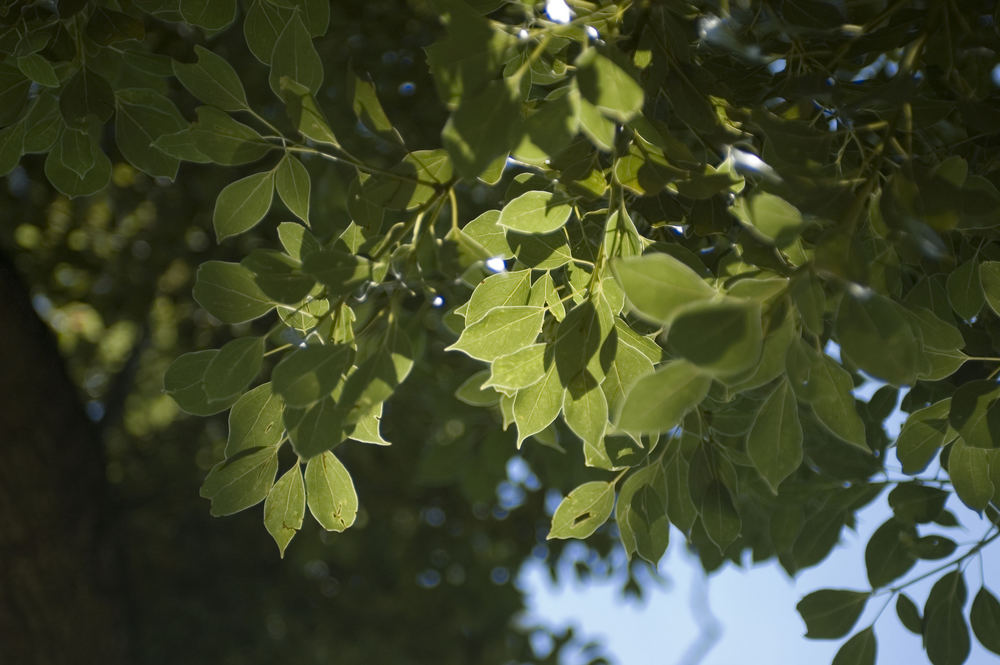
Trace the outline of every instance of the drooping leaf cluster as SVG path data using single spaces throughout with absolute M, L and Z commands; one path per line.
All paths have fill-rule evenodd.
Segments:
M 792 2 L 747 6 L 707 2 L 574 4 L 575 18 L 559 23 L 528 3 L 436 0 L 427 8 L 441 16 L 441 35 L 425 52 L 445 119 L 437 146 L 413 150 L 379 102 L 377 83 L 349 70 L 345 83 L 353 128 L 371 139 L 360 153 L 323 93 L 333 74 L 315 49 L 332 19 L 328 2 L 254 0 L 250 3 L 142 2 L 123 9 L 70 2 L 9 17 L 3 49 L 0 172 L 10 172 L 25 153 L 44 153 L 49 181 L 68 197 L 92 194 L 108 184 L 113 151 L 145 173 L 172 179 L 182 162 L 249 168 L 218 193 L 212 219 L 219 243 L 273 220 L 278 242 L 246 252 L 239 262 L 208 261 L 199 269 L 193 297 L 213 317 L 246 332 L 221 348 L 182 355 L 164 376 L 164 388 L 185 411 L 202 416 L 230 410 L 227 450 L 201 488 L 218 516 L 264 503 L 264 523 L 283 553 L 308 511 L 328 531 L 349 528 L 359 507 L 353 481 L 333 450 L 347 439 L 385 446 L 378 427 L 384 408 L 434 335 L 481 365 L 456 392 L 459 399 L 497 411 L 499 427 L 516 430 L 516 444 L 579 445 L 596 477 L 570 491 L 554 514 L 549 538 L 586 538 L 613 515 L 626 553 L 655 563 L 663 556 L 673 525 L 690 541 L 709 570 L 750 551 L 757 561 L 776 557 L 790 574 L 823 561 L 857 511 L 888 488 L 893 517 L 873 534 L 865 554 L 871 591 L 820 590 L 799 604 L 812 637 L 846 636 L 874 592 L 895 594 L 903 625 L 921 634 L 933 665 L 964 662 L 969 648 L 962 563 L 993 536 L 963 550 L 939 530 L 957 525 L 943 504 L 950 492 L 995 522 L 1000 491 L 1000 390 L 996 382 L 1000 328 L 1000 177 L 996 160 L 1000 19 L 991 3 Z M 151 21 L 197 27 L 207 38 L 241 25 L 246 48 L 260 63 L 282 116 L 249 103 L 243 75 L 207 43 L 167 57 L 141 42 Z M 316 220 L 313 178 L 326 161 L 346 180 L 347 223 L 337 226 Z M 921 615 L 900 581 L 918 560 L 947 560 Z M 973 604 L 969 621 L 984 647 L 996 651 L 997 601 L 984 587 Z M 873 662 L 876 634 L 868 627 L 847 640 L 835 662 Z M 885 431 L 899 404 L 906 420 L 894 442 Z M 864 400 L 855 389 L 869 380 L 883 385 Z M 278 463 L 287 442 L 294 453 L 290 467 Z M 937 459 L 949 481 L 926 471 Z

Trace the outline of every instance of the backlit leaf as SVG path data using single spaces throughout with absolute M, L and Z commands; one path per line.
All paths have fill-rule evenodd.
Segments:
M 615 489 L 612 483 L 597 481 L 592 481 L 583 484 L 573 490 L 561 502 L 554 513 L 550 530 L 547 539 L 586 538 L 599 528 L 610 516 L 614 505 Z
M 260 222 L 270 209 L 273 198 L 275 177 L 273 170 L 250 175 L 229 184 L 220 192 L 215 205 L 213 216 L 213 225 L 218 241 L 246 232 Z
M 282 159 L 275 172 L 275 187 L 282 201 L 294 215 L 308 225 L 310 204 L 311 182 L 308 171 L 296 157 L 286 154 Z
M 692 304 L 676 311 L 669 333 L 667 347 L 698 367 L 703 372 L 714 375 L 732 375 L 748 369 L 758 362 L 762 345 L 761 313 L 759 304 L 741 300 L 729 299 Z
M 577 83 L 583 97 L 610 117 L 620 122 L 626 122 L 636 116 L 642 109 L 644 98 L 643 89 L 630 73 L 612 59 L 600 53 L 594 47 L 583 51 L 574 63 L 577 68 Z
M 243 394 L 232 407 L 228 418 L 229 430 L 225 453 L 228 459 L 245 450 L 260 447 L 276 446 L 281 441 L 284 430 L 282 415 L 284 408 L 283 400 L 279 396 L 274 394 L 270 383 L 265 383 Z
M 205 370 L 204 379 L 204 389 L 209 400 L 224 399 L 242 392 L 256 376 L 260 370 L 264 349 L 264 337 L 243 337 L 226 343 Z
M 279 553 L 282 558 L 289 543 L 302 525 L 306 507 L 305 490 L 302 474 L 299 464 L 297 462 L 280 477 L 267 494 L 264 506 L 264 523 L 265 527 L 279 548 Z
M 219 261 L 207 261 L 200 266 L 197 272 L 193 294 L 196 301 L 211 314 L 225 323 L 241 323 L 258 318 L 268 313 L 273 308 L 273 304 L 254 282 L 253 274 L 238 264 Z
M 536 233 L 540 234 L 549 233 L 562 227 L 569 218 L 573 208 L 565 197 L 542 191 L 529 191 L 509 202 L 502 210 L 497 223 L 502 227 L 521 233 Z
M 236 111 L 249 109 L 244 87 L 235 69 L 226 59 L 199 45 L 195 45 L 197 61 L 193 63 L 183 63 L 173 60 L 173 70 L 176 77 L 187 90 L 205 104 L 209 104 L 226 111 Z
M 329 451 L 307 461 L 305 476 L 305 482 L 309 511 L 321 526 L 328 531 L 341 532 L 350 527 L 355 521 L 358 508 L 358 498 L 350 474 L 336 456 Z
M 329 344 L 325 345 L 312 344 L 301 348 L 296 349 L 282 359 L 275 367 L 272 373 L 273 390 L 284 399 L 289 406 L 299 408 L 309 406 L 329 395 L 344 376 L 354 358 L 353 350 L 349 346 Z
M 798 468 L 802 460 L 802 429 L 799 421 L 797 401 L 787 381 L 783 380 L 762 405 L 747 436 L 747 452 L 754 466 L 775 493 L 783 480 Z
M 545 310 L 541 307 L 519 306 L 497 307 L 490 310 L 480 319 L 465 328 L 457 341 L 445 350 L 457 350 L 479 360 L 492 361 L 502 356 L 507 355 L 533 343 L 540 332 Z
M 651 320 L 664 324 L 669 323 L 681 308 L 690 303 L 709 299 L 716 295 L 716 291 L 688 266 L 672 256 L 660 252 L 642 256 L 618 259 L 612 263 L 614 274 L 632 305 L 638 313 Z
M 211 499 L 211 507 L 210 511 L 213 516 L 224 516 L 236 513 L 258 504 L 265 499 L 274 482 L 278 464 L 277 448 L 264 448 L 247 450 L 214 466 L 204 480 L 200 491 L 201 497 Z
M 664 365 L 654 373 L 644 376 L 633 384 L 619 410 L 615 423 L 620 429 L 631 432 L 666 432 L 678 425 L 685 414 L 706 396 L 712 380 L 700 372 L 694 365 L 682 360 L 674 360 Z

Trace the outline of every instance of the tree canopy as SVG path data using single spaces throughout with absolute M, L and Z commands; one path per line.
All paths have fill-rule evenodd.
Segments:
M 182 410 L 201 417 L 228 412 L 228 431 L 200 488 L 213 516 L 231 515 L 263 504 L 263 524 L 284 557 L 307 518 L 336 533 L 365 520 L 384 464 L 414 452 L 358 450 L 388 444 L 404 427 L 428 432 L 416 474 L 459 481 L 469 494 L 496 486 L 509 445 L 540 457 L 542 483 L 565 492 L 548 529 L 549 540 L 618 538 L 629 558 L 656 564 L 679 532 L 710 572 L 729 562 L 777 560 L 790 575 L 823 562 L 860 509 L 885 493 L 894 515 L 873 534 L 864 553 L 870 589 L 818 589 L 798 604 L 810 638 L 846 639 L 834 663 L 874 663 L 875 626 L 855 626 L 867 605 L 893 601 L 902 625 L 921 636 L 932 665 L 959 665 L 969 657 L 971 631 L 985 648 L 1000 654 L 1000 603 L 982 579 L 969 607 L 967 563 L 1000 534 L 1000 353 L 1000 161 L 1000 11 L 991 3 L 789 0 L 782 2 L 590 3 L 433 0 L 349 9 L 318 0 L 137 0 L 130 2 L 35 4 L 8 10 L 0 23 L 0 169 L 13 189 L 35 159 L 53 188 L 71 200 L 142 182 L 148 193 L 183 200 L 174 178 L 215 204 L 204 215 L 221 250 L 196 268 L 191 306 L 161 315 L 201 317 L 197 348 L 161 368 L 164 390 Z M 402 22 L 406 64 L 383 34 L 382 66 L 349 58 L 382 13 Z M 983 519 L 980 539 L 961 545 L 953 538 L 959 519 L 944 506 L 952 493 Z M 941 561 L 922 608 L 906 593 L 919 560 Z M 446 385 L 460 403 L 489 411 L 474 435 L 440 398 Z M 188 281 L 181 273 L 156 288 L 175 292 Z M 886 421 L 905 417 L 898 438 L 886 435 Z

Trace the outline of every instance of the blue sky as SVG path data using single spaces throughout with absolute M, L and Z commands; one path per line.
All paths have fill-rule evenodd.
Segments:
M 827 665 L 845 640 L 806 640 L 804 624 L 794 607 L 804 595 L 821 588 L 869 589 L 864 562 L 864 548 L 875 529 L 891 516 L 885 492 L 858 515 L 857 531 L 843 530 L 840 544 L 823 563 L 790 579 L 776 563 L 738 568 L 730 564 L 706 580 L 696 559 L 685 551 L 682 535 L 674 529 L 670 546 L 658 569 L 668 585 L 646 584 L 649 591 L 642 603 L 620 597 L 621 579 L 601 584 L 578 584 L 570 574 L 563 575 L 560 584 L 554 586 L 541 564 L 528 564 L 517 581 L 529 594 L 525 623 L 546 625 L 558 629 L 573 625 L 581 639 L 600 639 L 619 665 L 782 665 Z M 894 600 L 882 612 L 875 625 L 878 642 L 878 662 L 887 665 L 928 663 L 920 638 L 903 628 L 896 615 Z M 965 576 L 968 593 L 966 612 L 982 582 L 1000 596 L 1000 541 L 995 542 L 967 564 Z M 692 608 L 705 601 L 722 629 L 716 643 L 700 662 L 687 658 L 699 632 Z M 973 544 L 985 534 L 990 524 L 951 496 L 945 506 L 957 516 L 963 528 L 944 531 L 960 546 Z M 1000 658 L 982 648 L 972 636 L 972 652 L 965 665 L 1000 664 Z M 938 574 L 912 586 L 906 592 L 921 608 Z M 877 618 L 884 598 L 872 599 L 854 630 L 861 630 Z M 896 438 L 905 415 L 897 409 L 884 425 L 890 438 Z M 938 561 L 918 563 L 902 580 L 911 579 L 942 564 Z M 857 397 L 867 400 L 882 384 L 871 381 L 855 390 Z M 888 466 L 894 477 L 903 477 L 892 455 Z M 833 343 L 826 351 L 837 359 L 839 350 Z
M 746 664 L 793 665 L 830 663 L 843 640 L 806 640 L 804 626 L 794 607 L 802 595 L 827 586 L 858 589 L 868 589 L 864 565 L 864 548 L 870 535 L 890 514 L 884 496 L 860 514 L 857 533 L 845 530 L 840 545 L 825 562 L 792 580 L 774 563 L 741 570 L 731 565 L 705 581 L 697 561 L 684 551 L 682 538 L 677 531 L 659 570 L 670 581 L 668 589 L 649 585 L 650 592 L 644 602 L 625 601 L 616 593 L 621 584 L 616 582 L 601 585 L 566 583 L 554 587 L 540 565 L 529 566 L 518 581 L 530 592 L 526 623 L 538 623 L 560 628 L 572 623 L 582 638 L 600 638 L 620 665 L 678 665 L 699 633 L 692 616 L 692 585 L 707 590 L 711 610 L 723 628 L 719 640 L 699 665 L 741 665 Z M 880 664 L 927 663 L 919 638 L 902 628 L 891 603 L 876 622 Z M 957 503 L 947 505 L 967 527 L 964 533 L 956 531 L 956 541 L 975 541 L 987 530 L 988 523 Z M 996 543 L 983 552 L 987 586 L 1000 591 L 1000 546 Z M 979 562 L 974 559 L 965 571 L 970 603 L 981 583 Z M 999 658 L 980 648 L 973 638 L 973 651 L 966 665 L 977 665 L 1000 662 Z M 911 588 L 909 595 L 921 606 L 937 575 Z M 854 629 L 859 630 L 872 621 L 882 603 L 874 599 Z M 941 562 L 929 562 L 916 566 L 905 579 L 929 570 Z

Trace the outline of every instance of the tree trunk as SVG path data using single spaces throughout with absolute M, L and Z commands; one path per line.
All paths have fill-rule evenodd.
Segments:
M 57 665 L 90 663 L 109 665 L 125 662 L 126 644 L 118 569 L 111 542 L 101 534 L 106 521 L 104 460 L 97 430 L 86 416 L 79 396 L 62 363 L 53 335 L 35 313 L 27 289 L 8 258 L 0 253 L 0 516 L 0 652 L 5 663 Z

